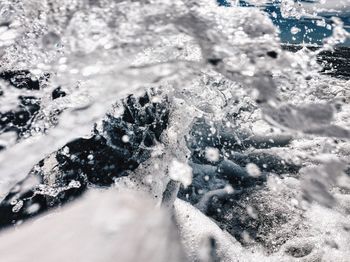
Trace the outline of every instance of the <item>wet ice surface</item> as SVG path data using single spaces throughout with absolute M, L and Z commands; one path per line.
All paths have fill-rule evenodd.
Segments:
M 215 1 L 206 0 L 198 1 L 60 1 L 1 1 L 0 46 L 1 65 L 0 80 L 0 197 L 0 227 L 8 230 L 0 233 L 5 261 L 22 261 L 23 257 L 34 256 L 43 261 L 69 260 L 83 261 L 149 261 L 348 261 L 350 221 L 349 175 L 350 86 L 347 79 L 321 74 L 322 68 L 316 59 L 347 37 L 340 21 L 334 19 L 334 33 L 323 48 L 315 50 L 305 48 L 293 53 L 281 47 L 276 30 L 266 15 L 253 8 L 219 7 Z M 34 243 L 30 238 L 34 233 L 45 236 Z M 68 249 L 62 247 L 67 240 L 72 244 Z M 85 251 L 92 249 L 94 256 Z

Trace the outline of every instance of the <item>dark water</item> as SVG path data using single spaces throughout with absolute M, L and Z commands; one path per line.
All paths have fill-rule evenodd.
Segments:
M 322 73 L 335 77 L 345 79 L 350 79 L 350 47 L 339 46 L 335 48 L 334 47 L 334 51 L 324 51 L 319 54 L 317 60 L 324 68 Z M 303 47 L 299 45 L 284 45 L 283 48 L 290 51 L 295 52 L 301 49 Z M 318 47 L 308 47 L 314 50 L 318 49 Z
M 282 42 L 290 44 L 299 44 L 303 43 L 310 44 L 316 44 L 321 45 L 323 40 L 324 39 L 332 35 L 333 25 L 332 17 L 337 17 L 344 23 L 345 29 L 349 31 L 350 21 L 348 14 L 345 14 L 333 12 L 329 12 L 314 18 L 306 17 L 302 17 L 298 19 L 294 17 L 283 17 L 280 6 L 280 1 L 269 1 L 274 3 L 269 3 L 259 8 L 267 13 L 274 24 L 280 31 L 280 37 Z M 253 7 L 253 5 L 243 0 L 239 1 L 240 6 L 247 7 Z M 224 0 L 218 0 L 218 3 L 223 6 L 230 6 L 229 2 Z M 296 34 L 291 33 L 292 27 L 298 28 L 299 32 Z M 342 46 L 350 46 L 350 41 L 349 38 Z M 325 23 L 319 26 L 317 22 L 322 21 Z M 309 1 L 297 1 L 300 2 L 311 2 Z

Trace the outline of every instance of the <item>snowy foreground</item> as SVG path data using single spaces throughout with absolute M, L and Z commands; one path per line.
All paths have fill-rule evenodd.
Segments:
M 332 58 L 334 46 L 345 41 L 348 36 L 340 20 L 334 19 L 332 36 L 326 39 L 322 48 L 305 48 L 281 47 L 275 27 L 267 16 L 255 8 L 223 7 L 210 0 L 188 1 L 37 0 L 23 1 L 1 0 L 0 8 L 0 262 L 39 261 L 306 261 L 350 261 L 350 83 L 346 75 L 347 56 Z M 328 62 L 334 60 L 344 73 L 340 76 L 329 63 L 323 68 L 319 60 L 323 55 Z M 284 1 L 286 10 L 296 12 L 309 11 L 293 7 L 293 1 Z

